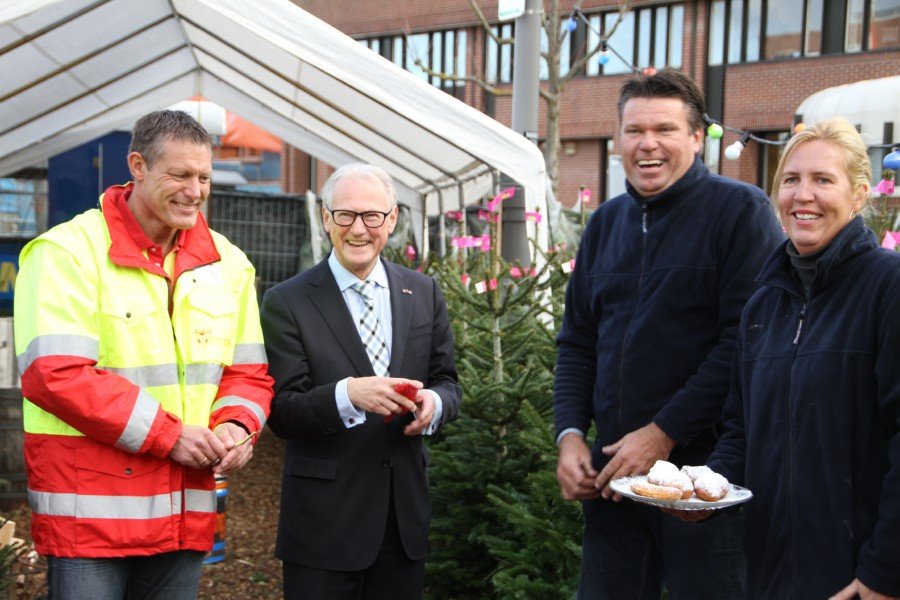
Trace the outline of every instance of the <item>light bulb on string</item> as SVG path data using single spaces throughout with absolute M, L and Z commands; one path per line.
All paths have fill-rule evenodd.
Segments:
M 738 160 L 747 142 L 750 138 L 750 133 L 747 132 L 742 135 L 741 139 L 736 141 L 724 149 L 724 157 L 729 160 Z
M 711 123 L 707 129 L 707 135 L 712 139 L 718 139 L 722 138 L 724 131 L 721 125 L 717 123 Z
M 609 63 L 611 58 L 609 48 L 607 44 L 603 42 L 600 47 L 600 53 L 599 51 L 598 61 L 600 65 L 605 65 Z
M 886 169 L 890 169 L 895 171 L 900 170 L 900 150 L 894 149 L 893 151 L 885 156 L 883 160 L 883 165 Z
M 577 27 L 577 22 L 574 17 L 574 15 L 570 15 L 564 22 L 565 29 L 569 32 L 574 32 Z

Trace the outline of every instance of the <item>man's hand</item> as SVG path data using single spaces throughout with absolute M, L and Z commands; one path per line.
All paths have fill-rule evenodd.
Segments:
M 183 425 L 181 433 L 169 455 L 171 459 L 185 466 L 196 468 L 204 468 L 221 459 L 225 458 L 227 451 L 225 444 L 207 427 L 192 425 Z
M 435 410 L 435 401 L 431 392 L 420 389 L 417 394 L 415 403 L 417 407 L 415 410 L 415 419 L 404 427 L 404 434 L 408 436 L 413 436 L 422 435 L 425 430 L 430 426 Z
M 897 596 L 887 596 L 874 591 L 863 584 L 858 579 L 854 579 L 849 585 L 830 598 L 829 600 L 853 600 L 858 597 L 861 600 L 898 600 Z
M 595 498 L 601 493 L 594 485 L 598 473 L 593 469 L 590 450 L 581 436 L 574 433 L 569 433 L 560 441 L 557 471 L 557 477 L 563 498 L 567 500 L 583 500 Z
M 611 458 L 607 464 L 596 478 L 595 485 L 598 490 L 602 489 L 602 498 L 620 501 L 621 496 L 613 492 L 608 486 L 609 482 L 620 477 L 646 474 L 656 461 L 667 459 L 675 445 L 674 440 L 667 435 L 654 422 L 643 427 L 627 434 L 617 442 L 602 448 L 602 452 Z
M 235 423 L 226 422 L 220 424 L 214 429 L 214 433 L 221 441 L 227 449 L 227 452 L 220 462 L 213 466 L 213 472 L 220 475 L 227 475 L 244 467 L 252 457 L 253 451 L 253 441 L 247 439 L 249 435 L 243 427 Z
M 410 384 L 421 391 L 423 383 L 413 380 L 375 376 L 377 377 L 350 378 L 347 383 L 347 390 L 350 402 L 358 409 L 387 416 L 391 414 L 399 414 L 405 411 L 417 411 L 417 404 L 392 388 L 396 384 L 405 382 Z

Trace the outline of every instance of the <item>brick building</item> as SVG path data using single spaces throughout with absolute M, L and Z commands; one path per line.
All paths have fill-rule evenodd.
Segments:
M 730 126 L 773 141 L 784 140 L 794 125 L 796 108 L 808 96 L 825 88 L 857 81 L 900 74 L 900 0 L 700 0 L 679 2 L 635 0 L 608 44 L 613 53 L 604 65 L 595 57 L 566 86 L 561 105 L 559 199 L 568 206 L 576 200 L 579 186 L 591 188 L 594 205 L 623 189 L 615 142 L 617 127 L 616 100 L 619 88 L 632 68 L 672 66 L 686 71 L 707 94 L 710 116 Z M 472 81 L 454 81 L 431 76 L 415 65 L 417 58 L 437 71 L 481 79 L 509 93 L 513 48 L 495 43 L 484 31 L 468 0 L 294 0 L 298 5 L 389 59 L 508 125 L 510 121 L 511 96 L 489 93 Z M 728 131 L 720 142 L 707 142 L 706 163 L 723 174 L 767 188 L 777 160 L 778 146 L 749 143 L 737 161 L 725 160 L 721 151 L 740 136 Z M 604 36 L 617 16 L 620 1 L 583 0 L 576 26 L 561 49 L 563 69 Z M 320 188 L 330 168 L 291 148 L 283 159 L 282 184 L 287 193 Z M 498 23 L 496 0 L 478 0 L 478 5 L 500 38 L 514 36 L 514 23 Z M 869 139 L 872 145 L 900 140 L 887 125 L 884 134 L 894 139 Z M 573 1 L 559 0 L 563 19 L 572 12 Z M 545 105 L 541 101 L 539 137 L 545 137 Z

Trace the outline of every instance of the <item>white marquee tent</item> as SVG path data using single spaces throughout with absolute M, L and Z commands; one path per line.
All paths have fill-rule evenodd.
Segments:
M 900 76 L 895 76 L 876 79 L 866 80 L 824 89 L 809 96 L 800 104 L 796 111 L 804 123 L 811 124 L 828 117 L 843 116 L 859 127 L 865 141 L 869 144 L 875 144 L 900 142 Z M 893 139 L 883 141 L 885 123 L 893 123 Z
M 421 226 L 423 213 L 456 208 L 491 191 L 495 173 L 502 172 L 524 186 L 527 209 L 546 212 L 544 160 L 538 148 L 511 130 L 388 61 L 286 0 L 0 0 L 0 177 L 118 129 L 128 129 L 141 114 L 199 95 L 228 108 L 313 156 L 335 166 L 357 161 L 376 163 L 395 177 L 401 202 L 413 208 L 414 222 Z M 546 248 L 546 226 L 538 230 L 538 242 Z M 530 238 L 536 235 L 533 223 L 528 223 Z

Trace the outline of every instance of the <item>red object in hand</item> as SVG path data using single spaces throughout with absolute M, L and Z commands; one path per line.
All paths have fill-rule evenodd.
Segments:
M 421 401 L 417 399 L 418 389 L 410 383 L 402 382 L 393 385 L 393 389 L 398 393 L 403 395 L 410 400 L 416 403 L 420 403 Z M 396 413 L 391 413 L 384 417 L 384 423 L 390 423 L 393 419 Z M 403 406 L 400 414 L 406 414 L 409 410 Z

